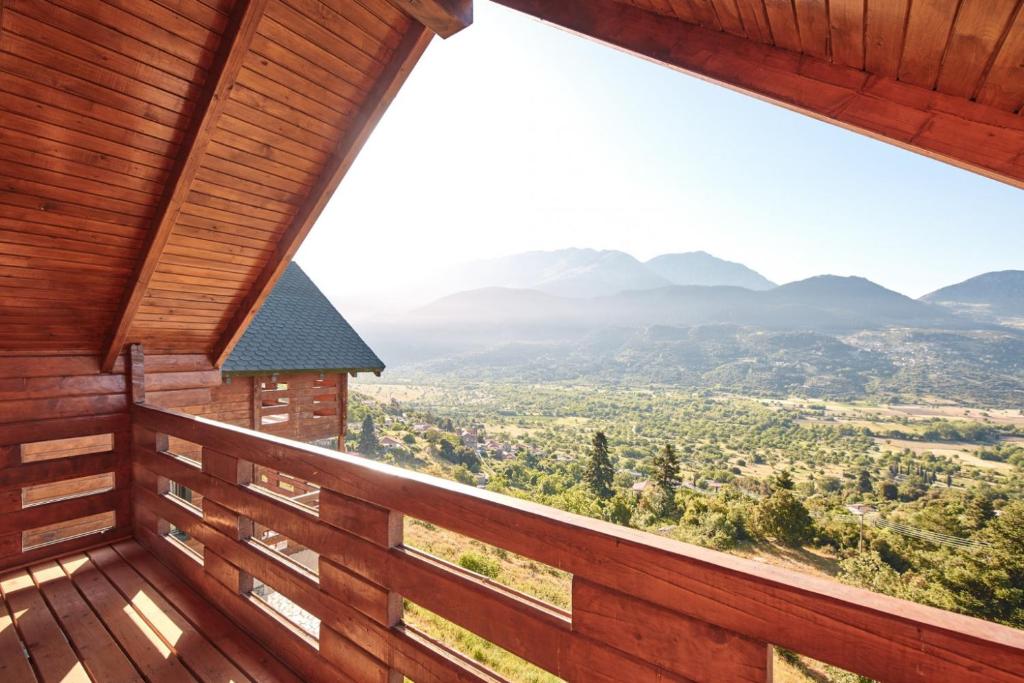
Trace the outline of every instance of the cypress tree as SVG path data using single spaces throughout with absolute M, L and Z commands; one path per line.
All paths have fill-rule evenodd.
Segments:
M 609 455 L 607 438 L 603 432 L 597 431 L 593 437 L 590 461 L 585 472 L 585 479 L 590 489 L 600 498 L 607 499 L 611 497 L 614 472 Z
M 663 506 L 661 512 L 662 516 L 670 516 L 676 511 L 675 500 L 676 489 L 681 485 L 679 469 L 679 458 L 671 444 L 665 444 L 664 448 L 656 453 L 652 461 L 655 483 L 662 492 L 663 496 Z
M 377 454 L 379 450 L 379 443 L 373 419 L 371 415 L 367 414 L 363 420 L 357 449 L 359 453 L 369 456 L 373 456 Z

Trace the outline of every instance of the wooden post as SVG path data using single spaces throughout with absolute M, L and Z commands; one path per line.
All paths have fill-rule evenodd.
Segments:
M 338 374 L 337 387 L 338 396 L 337 401 L 337 408 L 339 427 L 338 445 L 337 450 L 345 452 L 345 439 L 347 432 L 348 385 L 347 379 L 348 377 L 344 371 Z
M 322 489 L 320 495 L 320 520 L 385 549 L 401 545 L 403 541 L 403 514 L 326 489 Z M 347 568 L 320 556 L 319 571 L 321 589 L 355 608 L 386 628 L 391 628 L 401 621 L 403 608 L 401 596 Z M 321 654 L 341 670 L 348 672 L 359 680 L 372 680 L 378 683 L 400 683 L 404 677 L 387 662 L 381 662 L 357 647 L 347 635 L 326 624 L 321 624 Z
M 203 472 L 233 485 L 241 485 L 251 483 L 253 475 L 253 464 L 233 456 L 204 447 L 202 451 L 202 466 Z M 241 540 L 251 537 L 253 532 L 252 521 L 204 496 L 203 503 L 203 519 L 204 523 L 235 540 Z M 204 569 L 209 576 L 237 594 L 244 594 L 252 590 L 252 577 L 233 565 L 226 559 L 206 547 L 204 551 Z
M 144 352 L 143 348 L 141 344 L 131 344 L 128 348 L 126 367 L 128 378 L 129 403 L 145 403 L 145 385 Z
M 259 377 L 255 375 L 251 377 L 251 428 L 256 431 L 260 431 L 261 421 L 261 392 L 262 384 Z

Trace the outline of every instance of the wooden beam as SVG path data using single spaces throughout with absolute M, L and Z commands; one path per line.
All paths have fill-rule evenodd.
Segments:
M 139 262 L 125 294 L 104 352 L 102 369 L 109 372 L 126 342 L 136 313 L 144 297 L 177 220 L 180 209 L 185 202 L 217 124 L 254 37 L 268 0 L 239 0 L 223 33 L 215 59 L 208 73 L 205 85 L 199 96 L 191 125 L 181 145 L 179 154 L 168 180 Z
M 130 381 L 127 385 L 130 403 L 145 403 L 145 366 L 144 351 L 141 344 L 133 344 L 129 346 L 128 356 L 126 364 L 126 370 Z
M 401 10 L 426 27 L 443 38 L 447 38 L 472 24 L 473 18 L 473 0 L 387 0 L 394 6 Z
M 213 349 L 211 359 L 215 367 L 221 366 L 290 262 L 295 253 L 354 161 L 365 142 L 390 104 L 433 37 L 421 24 L 413 24 L 403 38 L 389 63 L 368 96 L 335 154 L 327 163 L 318 182 L 297 212 L 292 224 L 288 227 L 246 296 Z
M 1024 189 L 1024 117 L 949 95 L 828 62 L 824 60 L 707 29 L 612 0 L 494 0 L 500 4 L 669 67 L 822 120 Z

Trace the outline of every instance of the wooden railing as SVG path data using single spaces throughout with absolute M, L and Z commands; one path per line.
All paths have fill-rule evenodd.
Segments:
M 0 570 L 23 565 L 45 558 L 128 537 L 131 533 L 130 461 L 132 437 L 128 415 L 108 415 L 99 417 L 1 425 L 0 436 Z
M 493 681 L 501 678 L 403 623 L 400 596 L 563 678 L 590 681 L 769 681 L 771 644 L 883 681 L 1021 682 L 1024 669 L 1024 632 L 891 598 L 362 459 L 144 405 L 132 406 L 135 532 L 137 537 L 298 671 L 312 680 L 392 681 L 403 675 L 416 681 Z M 403 514 L 572 573 L 572 610 L 561 610 L 402 544 Z M 321 487 L 319 510 L 312 510 L 250 484 L 253 465 L 280 471 Z M 255 579 L 271 587 L 321 621 L 318 639 L 303 631 L 250 593 Z M 251 537 L 252 524 L 265 526 L 319 554 L 318 572 L 278 555 Z M 168 435 L 202 445 L 202 466 L 166 451 Z M 202 512 L 167 494 L 169 480 L 187 486 L 203 495 Z M 166 533 L 172 524 L 204 546 L 202 559 Z

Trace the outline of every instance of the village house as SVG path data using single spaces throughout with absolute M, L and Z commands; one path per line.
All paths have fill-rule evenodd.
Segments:
M 388 436 L 383 436 L 378 441 L 380 447 L 384 452 L 396 449 L 404 448 L 404 443 L 398 440 Z

